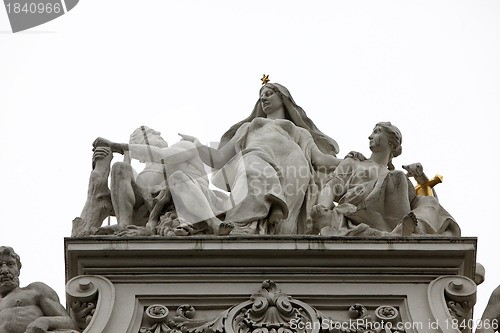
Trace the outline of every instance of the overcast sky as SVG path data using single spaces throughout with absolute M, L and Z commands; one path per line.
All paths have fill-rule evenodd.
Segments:
M 46 282 L 64 298 L 64 259 L 63 238 L 71 235 L 71 220 L 79 215 L 85 202 L 91 163 L 91 142 L 99 136 L 126 143 L 131 132 L 141 124 L 160 130 L 170 144 L 179 140 L 178 132 L 195 135 L 203 142 L 216 141 L 230 126 L 248 116 L 257 100 L 262 74 L 269 74 L 272 82 L 278 82 L 289 88 L 293 97 L 320 129 L 339 143 L 341 158 L 353 149 L 369 155 L 367 138 L 376 122 L 389 120 L 403 132 L 403 154 L 392 162 L 397 166 L 421 161 L 428 176 L 444 175 L 444 183 L 436 187 L 441 202 L 462 227 L 462 235 L 478 237 L 478 259 L 486 268 L 486 282 L 478 288 L 477 318 L 481 314 L 492 290 L 500 283 L 498 206 L 500 201 L 498 167 L 500 87 L 500 1 L 473 0 L 387 1 L 216 1 L 168 1 L 82 0 L 73 10 L 55 21 L 12 35 L 5 10 L 0 7 L 0 147 L 1 157 L 0 244 L 13 246 L 22 257 L 21 285 L 38 280 Z

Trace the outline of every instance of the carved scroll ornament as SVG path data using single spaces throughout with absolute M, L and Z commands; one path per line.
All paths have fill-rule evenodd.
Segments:
M 181 305 L 174 316 L 169 316 L 169 311 L 167 307 L 159 304 L 151 305 L 145 309 L 143 322 L 138 333 L 307 333 L 371 332 L 373 327 L 382 327 L 379 322 L 394 323 L 400 320 L 399 312 L 395 307 L 384 305 L 375 309 L 375 319 L 373 319 L 364 305 L 355 303 L 346 310 L 350 319 L 346 321 L 331 319 L 309 305 L 293 298 L 279 290 L 274 282 L 270 280 L 266 280 L 259 291 L 251 296 L 249 300 L 234 306 L 224 311 L 214 318 L 210 319 L 195 319 L 195 309 L 189 305 Z M 385 329 L 385 333 L 396 333 L 395 329 Z M 399 333 L 405 332 L 399 329 Z
M 77 276 L 66 283 L 66 292 L 68 300 L 70 304 L 72 318 L 77 322 L 82 330 L 86 333 L 101 333 L 109 320 L 113 308 L 115 296 L 115 291 L 111 282 L 107 279 L 101 276 Z

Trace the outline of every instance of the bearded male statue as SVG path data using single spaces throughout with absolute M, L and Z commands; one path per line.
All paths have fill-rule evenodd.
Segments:
M 11 247 L 0 246 L 0 333 L 38 333 L 53 332 L 78 333 L 76 323 L 73 321 L 60 303 L 56 292 L 48 286 L 40 282 L 34 282 L 23 288 L 19 288 L 19 277 L 21 265 L 20 258 Z

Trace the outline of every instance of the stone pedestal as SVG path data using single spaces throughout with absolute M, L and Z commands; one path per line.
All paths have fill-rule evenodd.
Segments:
M 97 304 L 96 314 L 87 317 L 88 326 L 84 332 L 127 333 L 152 332 L 242 332 L 266 333 L 309 332 L 451 332 L 468 331 L 467 325 L 458 328 L 456 319 L 465 323 L 471 318 L 472 307 L 475 301 L 475 286 L 472 281 L 475 268 L 476 238 L 341 238 L 310 236 L 206 237 L 141 238 L 67 238 L 65 242 L 68 301 L 93 302 Z

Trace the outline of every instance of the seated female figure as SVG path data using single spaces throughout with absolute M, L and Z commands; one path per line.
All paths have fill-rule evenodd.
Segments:
M 295 104 L 288 90 L 282 85 L 275 83 L 268 83 L 261 88 L 259 98 L 251 115 L 247 118 L 231 127 L 229 131 L 225 133 L 217 150 L 201 145 L 195 137 L 183 136 L 197 145 L 202 160 L 207 164 L 218 169 L 223 168 L 212 178 L 215 184 L 231 193 L 232 207 L 226 212 L 225 220 L 235 224 L 232 234 L 301 234 L 309 232 L 312 226 L 308 217 L 311 206 L 311 189 L 315 187 L 314 167 L 332 171 L 340 161 L 334 155 L 339 151 L 335 141 L 322 133 L 306 115 L 302 108 Z
M 388 122 L 377 123 L 369 139 L 369 146 L 372 153 L 369 159 L 358 153 L 350 153 L 337 167 L 332 178 L 322 190 L 317 205 L 313 207 L 312 214 L 317 225 L 323 227 L 321 233 L 325 235 L 380 236 L 400 235 L 407 236 L 414 234 L 439 234 L 447 236 L 460 236 L 460 229 L 455 221 L 441 206 L 435 197 L 417 196 L 411 183 L 403 172 L 394 170 L 392 159 L 400 155 L 402 150 L 402 137 L 400 132 L 395 126 Z M 334 207 L 334 200 L 339 205 Z

